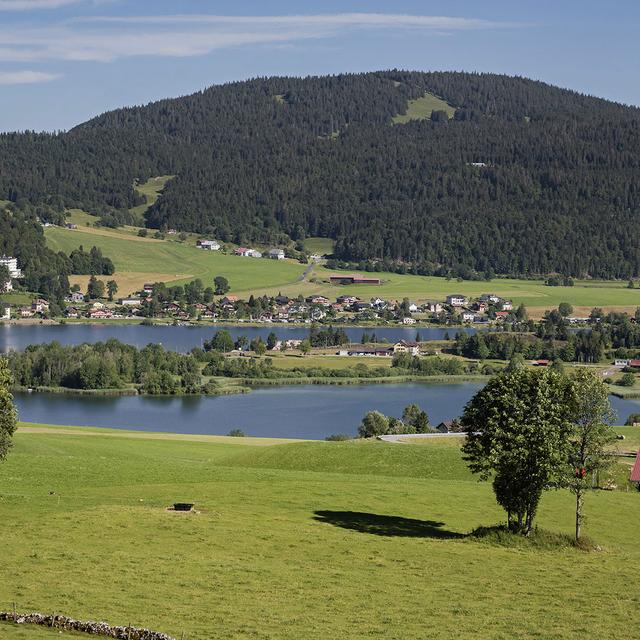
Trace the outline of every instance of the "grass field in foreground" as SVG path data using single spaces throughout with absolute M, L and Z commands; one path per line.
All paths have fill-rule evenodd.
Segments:
M 75 230 L 52 227 L 45 230 L 48 245 L 53 249 L 68 252 L 82 244 L 87 249 L 95 245 L 114 261 L 117 271 L 114 278 L 119 282 L 121 296 L 149 281 L 183 282 L 199 277 L 209 285 L 217 274 L 227 277 L 235 294 L 276 294 L 280 292 L 290 296 L 320 294 L 333 298 L 345 292 L 366 299 L 376 296 L 400 300 L 405 296 L 413 300 L 444 299 L 448 294 L 460 293 L 471 297 L 490 292 L 526 305 L 533 317 L 540 317 L 545 309 L 555 308 L 562 301 L 574 305 L 574 315 L 587 315 L 594 306 L 633 312 L 640 304 L 640 289 L 627 289 L 627 282 L 577 281 L 574 287 L 548 287 L 541 281 L 496 278 L 490 282 L 448 280 L 444 278 L 383 273 L 374 274 L 383 281 L 380 286 L 354 285 L 345 286 L 328 284 L 328 279 L 333 271 L 317 265 L 304 281 L 299 281 L 306 267 L 296 262 L 243 258 L 195 249 L 195 239 L 182 243 L 172 240 L 159 240 L 137 237 L 135 226 L 117 230 L 88 227 L 86 223 Z M 317 251 L 330 246 L 324 239 L 313 239 Z M 88 277 L 71 277 L 84 285 Z M 77 221 L 89 214 L 75 213 Z
M 489 485 L 477 483 L 462 464 L 456 442 L 417 446 L 371 442 L 274 444 L 261 447 L 225 440 L 196 442 L 169 436 L 148 437 L 93 429 L 86 431 L 66 429 L 47 432 L 18 432 L 9 459 L 0 466 L 0 522 L 4 559 L 0 573 L 0 608 L 63 612 L 74 617 L 145 626 L 194 640 L 218 638 L 490 638 L 632 638 L 640 620 L 640 588 L 635 573 L 640 557 L 636 528 L 640 517 L 640 493 L 600 492 L 587 497 L 587 533 L 606 549 L 588 554 L 566 547 L 535 549 L 525 545 L 515 548 L 463 537 L 470 529 L 499 522 L 504 516 L 495 504 Z M 543 497 L 538 525 L 552 531 L 571 533 L 573 500 L 563 492 L 550 492 Z M 5 625 L 0 627 L 1 638 L 69 638 L 73 636 Z M 165 509 L 175 501 L 195 501 L 198 514 L 176 514 Z

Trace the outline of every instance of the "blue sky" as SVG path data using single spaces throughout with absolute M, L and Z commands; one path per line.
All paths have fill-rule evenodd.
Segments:
M 401 68 L 419 70 L 478 70 L 523 75 L 618 101 L 640 105 L 640 3 L 636 0 L 508 0 L 451 0 L 444 2 L 409 0 L 234 0 L 0 0 L 0 131 L 66 129 L 104 111 L 125 105 L 140 104 L 164 97 L 187 94 L 213 84 L 265 75 L 305 75 Z

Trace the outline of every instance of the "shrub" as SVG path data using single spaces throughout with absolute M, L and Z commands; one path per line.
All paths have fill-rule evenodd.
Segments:
M 635 377 L 633 373 L 624 373 L 618 383 L 621 386 L 630 387 L 634 385 L 635 381 Z
M 229 430 L 228 436 L 235 437 L 245 437 L 245 433 L 240 429 L 235 429 Z
M 389 424 L 389 419 L 383 414 L 378 411 L 369 411 L 364 417 L 361 424 L 358 429 L 358 433 L 361 438 L 368 438 L 386 434 L 388 432 Z
M 352 439 L 352 437 L 346 434 L 333 434 L 328 436 L 324 439 L 327 441 L 347 441 Z

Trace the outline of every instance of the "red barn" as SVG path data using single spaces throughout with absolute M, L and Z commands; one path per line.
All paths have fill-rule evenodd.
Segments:
M 640 487 L 640 450 L 639 450 L 636 458 L 634 466 L 631 472 L 630 479 L 631 482 L 639 483 Z

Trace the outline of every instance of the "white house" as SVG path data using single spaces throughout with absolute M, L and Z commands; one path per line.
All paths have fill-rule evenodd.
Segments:
M 502 310 L 505 311 L 509 311 L 513 310 L 513 304 L 511 300 L 503 300 L 502 303 Z
M 0 266 L 6 266 L 9 272 L 10 278 L 21 278 L 22 274 L 21 270 L 17 267 L 17 259 L 15 258 L 4 255 L 0 257 Z
M 217 251 L 220 249 L 220 245 L 217 241 L 213 240 L 197 240 L 197 246 L 204 250 Z
M 409 317 L 405 317 L 404 319 L 403 317 L 402 323 L 405 325 L 411 325 L 416 323 L 416 320 L 413 318 Z
M 387 301 L 379 297 L 374 297 L 376 298 L 371 298 L 370 302 L 370 306 L 374 308 L 382 310 L 382 309 L 386 309 L 389 305 Z
M 447 296 L 446 301 L 450 306 L 455 307 L 461 307 L 467 305 L 467 298 L 460 294 L 453 294 Z
M 70 294 L 69 299 L 72 302 L 77 303 L 81 303 L 85 301 L 85 297 L 84 294 L 78 291 L 75 291 Z
M 281 260 L 285 258 L 285 253 L 283 249 L 273 248 L 274 249 L 270 249 L 268 253 L 268 257 L 271 259 Z
M 463 322 L 473 322 L 475 317 L 475 313 L 471 311 L 466 311 L 461 314 L 461 315 Z
M 393 345 L 391 348 L 394 353 L 408 353 L 411 355 L 416 356 L 420 355 L 420 345 L 416 342 L 412 342 L 401 340 Z
M 11 309 L 10 305 L 6 304 L 0 304 L 0 313 L 1 311 L 0 319 L 3 320 L 10 320 L 11 316 Z
M 121 298 L 118 300 L 118 304 L 122 306 L 140 306 L 142 303 L 142 299 L 138 297 L 129 297 L 127 298 Z

